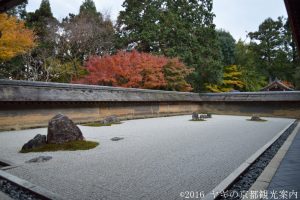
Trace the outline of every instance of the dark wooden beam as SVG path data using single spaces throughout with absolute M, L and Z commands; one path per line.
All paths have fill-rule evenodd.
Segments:
M 300 1 L 298 0 L 284 0 L 286 7 L 288 15 L 290 22 L 290 24 L 296 44 L 297 45 L 299 54 L 300 54 Z
M 0 13 L 3 12 L 5 12 L 10 9 L 25 2 L 27 0 L 0 0 Z

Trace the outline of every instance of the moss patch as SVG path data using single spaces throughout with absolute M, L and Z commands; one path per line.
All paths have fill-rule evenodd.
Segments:
M 188 121 L 192 121 L 197 122 L 200 121 L 207 121 L 203 119 L 199 119 L 195 120 L 191 119 L 191 120 Z
M 264 119 L 256 120 L 246 119 L 247 121 L 258 122 L 264 122 L 269 121 Z
M 97 122 L 92 122 L 90 123 L 82 124 L 82 126 L 98 127 L 105 126 L 111 126 L 115 124 L 121 124 L 121 122 L 116 123 L 112 123 L 104 124 Z
M 35 148 L 28 150 L 21 150 L 20 153 L 39 152 L 64 151 L 69 151 L 84 150 L 88 150 L 94 148 L 100 144 L 98 142 L 88 141 L 83 140 L 81 141 L 73 141 L 62 144 L 47 144 L 43 146 Z

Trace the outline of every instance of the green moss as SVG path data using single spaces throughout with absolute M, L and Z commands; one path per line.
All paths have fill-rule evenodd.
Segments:
M 97 122 L 90 122 L 92 123 L 81 124 L 84 126 L 96 127 L 107 126 L 111 126 L 115 124 L 121 124 L 121 122 L 117 123 L 112 123 L 104 124 Z
M 97 127 L 106 126 L 110 126 L 113 124 L 103 124 L 95 122 L 90 123 L 82 124 L 82 126 L 86 126 Z
M 188 121 L 195 121 L 193 122 L 202 121 L 207 121 L 203 119 L 198 118 L 200 119 L 194 120 L 192 119 Z
M 246 119 L 247 121 L 258 122 L 266 122 L 268 120 L 263 119 L 257 120 Z
M 20 153 L 39 152 L 58 151 L 69 151 L 84 150 L 88 150 L 94 148 L 100 144 L 98 142 L 88 141 L 83 140 L 81 141 L 73 141 L 62 144 L 46 144 L 43 146 L 28 150 L 21 150 Z

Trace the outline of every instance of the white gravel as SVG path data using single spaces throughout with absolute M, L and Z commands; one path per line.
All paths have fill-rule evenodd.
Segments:
M 86 199 L 181 199 L 179 193 L 185 191 L 199 191 L 209 192 L 242 163 L 290 123 L 293 119 L 267 118 L 268 122 L 255 122 L 247 121 L 247 117 L 214 115 L 212 119 L 201 122 L 189 122 L 190 116 L 180 116 L 161 118 L 156 118 L 126 121 L 122 124 L 109 127 L 80 127 L 86 139 L 99 141 L 100 145 L 94 149 L 86 151 L 66 152 L 32 153 L 24 154 L 18 153 L 22 145 L 37 134 L 47 134 L 46 128 L 17 131 L 0 132 L 0 157 L 22 166 L 6 171 L 41 186 L 68 199 L 80 200 Z M 48 155 L 54 158 L 44 163 L 24 163 L 28 160 L 41 155 Z M 124 137 L 125 139 L 116 142 L 109 140 L 114 137 Z

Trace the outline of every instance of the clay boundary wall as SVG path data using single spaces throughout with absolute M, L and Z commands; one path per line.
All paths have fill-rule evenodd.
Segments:
M 268 116 L 292 118 L 296 118 L 300 119 L 300 91 L 272 92 L 253 92 L 211 93 L 195 93 L 151 90 L 84 85 L 22 81 L 0 80 L 0 130 L 10 130 L 39 127 L 47 126 L 48 121 L 55 115 L 59 113 L 65 114 L 78 123 L 90 122 L 100 120 L 109 115 L 116 115 L 123 119 L 130 119 L 190 114 L 195 111 L 204 113 L 240 115 L 247 115 L 258 114 L 262 116 Z

